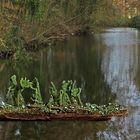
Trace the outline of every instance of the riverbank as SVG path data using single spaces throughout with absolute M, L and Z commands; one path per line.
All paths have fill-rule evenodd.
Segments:
M 92 32 L 89 28 L 88 26 L 83 28 L 79 27 L 68 27 L 59 26 L 58 24 L 57 28 L 55 28 L 48 32 L 47 31 L 42 33 L 36 37 L 29 40 L 26 39 L 26 38 L 15 35 L 15 36 L 10 35 L 10 43 L 8 43 L 4 41 L 8 39 L 2 40 L 0 45 L 2 46 L 0 52 L 0 59 L 7 59 L 13 56 L 17 51 L 21 51 L 24 50 L 27 54 L 30 51 L 34 52 L 46 47 L 51 46 L 56 44 L 56 42 L 65 41 L 69 40 L 70 37 L 75 36 L 85 36 L 91 34 Z M 11 45 L 10 47 L 6 45 Z
M 0 39 L 0 58 L 3 59 L 8 58 L 14 55 L 17 51 L 22 52 L 24 48 L 27 51 L 36 51 L 42 48 L 47 46 L 54 45 L 58 41 L 63 41 L 67 40 L 71 36 L 77 36 L 90 34 L 92 32 L 94 33 L 99 31 L 100 28 L 113 27 L 129 26 L 128 24 L 129 20 L 124 18 L 120 12 L 120 16 L 115 15 L 110 13 L 114 13 L 114 3 L 108 3 L 108 4 L 104 1 L 100 2 L 88 1 L 70 2 L 72 3 L 56 1 L 49 0 L 46 5 L 46 1 L 36 1 L 27 1 L 26 2 L 20 1 L 16 1 L 0 2 L 0 32 L 1 30 Z M 139 21 L 137 24 L 138 17 L 131 23 L 134 23 L 130 25 L 135 28 L 135 21 L 136 19 L 136 25 L 139 25 Z M 104 10 L 100 10 L 101 6 Z M 118 18 L 122 17 L 122 19 Z M 116 11 L 117 13 L 117 8 Z
M 108 9 L 108 7 L 112 7 L 113 3 L 109 3 L 104 5 L 104 1 L 102 2 L 88 1 L 73 1 L 69 3 L 66 1 L 55 1 L 50 0 L 46 1 L 42 1 L 36 0 L 22 2 L 21 0 L 17 1 L 13 1 L 9 0 L 11 1 L 5 2 L 5 1 L 0 3 L 0 28 L 1 32 L 0 37 L 0 52 L 1 50 L 0 58 L 8 58 L 14 54 L 18 50 L 22 50 L 24 47 L 28 51 L 35 51 L 43 47 L 54 45 L 58 41 L 62 41 L 67 40 L 70 36 L 83 35 L 87 34 L 91 31 L 88 30 L 97 30 L 97 27 L 102 27 L 112 20 L 110 17 L 114 18 L 114 15 L 108 15 L 108 12 L 103 11 L 102 14 L 98 8 L 101 7 L 105 7 L 102 9 Z M 8 56 L 9 50 L 14 52 Z
M 65 41 L 69 39 L 70 37 L 75 36 L 83 36 L 91 34 L 91 32 L 89 28 L 90 27 L 79 28 L 81 27 L 71 27 L 73 28 L 69 27 L 65 28 L 60 26 L 61 27 L 57 27 L 57 29 L 50 32 L 45 32 L 41 34 L 37 37 L 28 41 L 29 42 L 25 42 L 25 48 L 28 50 L 35 51 L 40 49 L 41 48 L 48 46 L 55 45 L 57 41 Z

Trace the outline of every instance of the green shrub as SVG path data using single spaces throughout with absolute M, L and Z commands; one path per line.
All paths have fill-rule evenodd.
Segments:
M 140 16 L 136 16 L 132 18 L 131 18 L 130 22 L 130 26 L 135 28 L 139 28 L 140 30 Z
M 130 23 L 130 19 L 122 17 L 123 18 L 117 18 L 114 22 L 114 26 L 119 27 L 128 27 Z

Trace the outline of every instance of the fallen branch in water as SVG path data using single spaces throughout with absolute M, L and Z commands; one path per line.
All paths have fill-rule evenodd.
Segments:
M 123 116 L 127 114 L 127 109 L 124 108 L 117 104 L 114 104 L 110 103 L 107 105 L 103 105 L 99 106 L 95 104 L 86 103 L 85 105 L 82 103 L 80 95 L 81 93 L 81 88 L 77 88 L 76 83 L 76 81 L 70 81 L 72 80 L 64 81 L 62 83 L 62 88 L 58 91 L 56 87 L 53 83 L 51 83 L 50 92 L 50 97 L 49 102 L 45 104 L 43 103 L 40 91 L 39 83 L 36 77 L 33 81 L 31 81 L 26 78 L 21 78 L 18 82 L 15 75 L 13 75 L 10 80 L 10 85 L 8 89 L 7 96 L 7 103 L 2 102 L 2 103 L 0 111 L 0 120 L 44 120 L 48 121 L 53 120 L 82 120 L 101 121 L 105 121 L 110 119 L 114 116 L 119 117 Z M 30 89 L 31 93 L 32 93 L 30 99 L 31 99 L 33 103 L 31 104 L 25 104 L 25 100 L 23 95 L 26 89 Z M 11 104 L 8 103 L 11 102 Z

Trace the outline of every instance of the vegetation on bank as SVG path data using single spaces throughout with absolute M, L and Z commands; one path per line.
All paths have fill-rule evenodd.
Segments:
M 19 80 L 17 80 L 17 76 L 13 75 L 10 80 L 10 84 L 7 93 L 6 98 L 6 102 L 2 102 L 0 112 L 0 117 L 5 116 L 11 114 L 16 114 L 16 118 L 19 113 L 23 114 L 23 112 L 25 116 L 27 114 L 38 115 L 42 115 L 42 113 L 51 114 L 61 114 L 62 119 L 63 117 L 63 113 L 65 114 L 64 117 L 67 117 L 65 116 L 66 114 L 64 113 L 72 113 L 84 115 L 95 115 L 104 116 L 113 115 L 117 115 L 122 114 L 120 115 L 126 114 L 126 109 L 115 103 L 114 104 L 110 103 L 107 105 L 102 105 L 100 106 L 95 104 L 87 103 L 83 103 L 80 96 L 81 92 L 81 88 L 76 87 L 76 81 L 70 81 L 72 80 L 64 81 L 62 83 L 62 88 L 58 90 L 52 81 L 50 88 L 50 97 L 48 102 L 44 104 L 41 94 L 38 80 L 35 78 L 31 81 L 26 78 L 22 78 Z M 27 96 L 29 97 L 27 101 Z
M 104 0 L 100 1 L 100 0 L 58 0 L 16 0 L 7 0 L 9 1 L 2 0 L 0 3 L 0 33 L 1 31 L 0 38 L 0 58 L 7 58 L 15 54 L 16 57 L 21 55 L 17 55 L 20 52 L 25 52 L 25 50 L 36 50 L 42 47 L 54 44 L 58 40 L 63 40 L 67 39 L 71 35 L 77 35 L 86 34 L 90 32 L 94 33 L 102 28 L 110 26 L 126 26 L 139 27 L 139 20 L 138 16 L 132 18 L 131 22 L 126 17 L 121 9 L 114 3 L 117 1 Z M 126 10 L 125 13 L 126 15 Z
M 127 18 L 129 17 L 124 17 L 116 19 L 114 22 L 113 26 L 118 27 L 130 27 L 140 29 L 140 16 L 133 16 L 135 17 Z
M 106 0 L 101 1 L 95 0 L 86 0 L 88 1 L 80 0 L 71 0 L 73 1 L 65 0 L 24 0 L 26 1 L 20 0 L 7 0 L 9 1 L 2 0 L 0 3 L 0 32 L 1 30 L 0 39 L 0 52 L 1 50 L 0 57 L 2 58 L 8 57 L 14 54 L 18 50 L 23 50 L 24 47 L 27 50 L 35 50 L 42 47 L 54 44 L 58 40 L 63 40 L 67 39 L 71 35 L 77 35 L 86 34 L 89 32 L 95 32 L 101 27 L 103 27 L 111 23 L 115 16 L 115 7 L 113 6 L 113 2 Z
M 140 29 L 140 16 L 136 16 L 132 18 L 131 17 L 129 24 L 130 27 L 132 27 Z

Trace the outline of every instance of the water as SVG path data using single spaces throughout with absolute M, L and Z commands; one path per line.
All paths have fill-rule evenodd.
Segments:
M 47 102 L 49 95 L 48 93 L 51 80 L 60 88 L 61 81 L 71 79 L 77 81 L 78 86 L 82 87 L 83 91 L 81 96 L 84 101 L 100 104 L 106 104 L 110 102 L 116 102 L 127 107 L 129 111 L 128 116 L 121 118 L 114 118 L 110 121 L 106 122 L 90 122 L 82 121 L 78 122 L 74 121 L 66 122 L 67 121 L 44 122 L 0 122 L 0 139 L 5 140 L 23 140 L 27 139 L 32 140 L 39 140 L 37 139 L 46 140 L 46 139 L 53 140 L 63 140 L 61 139 L 70 140 L 140 140 L 140 77 L 139 79 L 140 71 L 139 49 L 140 45 L 140 33 L 136 29 L 124 28 L 115 28 L 111 29 L 108 29 L 104 32 L 94 36 L 80 37 L 73 38 L 68 41 L 63 43 L 61 42 L 55 46 L 47 48 L 33 54 L 34 59 L 33 61 L 18 63 L 13 66 L 9 60 L 4 61 L 0 61 L 0 101 L 5 100 L 5 91 L 8 85 L 8 80 L 12 74 L 16 74 L 19 78 L 25 76 L 32 80 L 36 76 L 39 80 L 44 101 Z

